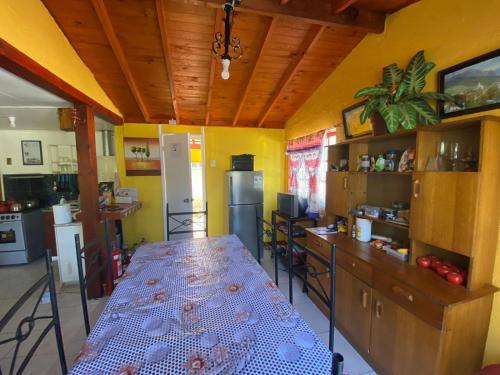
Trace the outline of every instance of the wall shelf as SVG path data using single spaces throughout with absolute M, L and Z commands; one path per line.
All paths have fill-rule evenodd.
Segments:
M 403 230 L 409 231 L 409 225 L 405 225 L 392 222 L 385 220 L 364 215 L 353 215 L 356 217 L 366 219 L 379 223 Z
M 372 171 L 368 172 L 356 171 L 351 171 L 353 172 L 349 172 L 349 173 L 361 175 L 376 176 L 384 176 L 382 175 L 391 176 L 412 176 L 412 172 L 392 172 L 386 171 L 378 172 Z

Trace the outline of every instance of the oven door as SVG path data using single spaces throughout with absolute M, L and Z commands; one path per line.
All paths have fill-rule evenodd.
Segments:
M 22 222 L 20 221 L 13 221 L 11 222 L 0 222 L 0 252 L 10 251 L 25 250 L 25 245 L 23 233 Z

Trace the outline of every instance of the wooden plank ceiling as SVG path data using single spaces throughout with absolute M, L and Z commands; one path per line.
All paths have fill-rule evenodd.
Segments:
M 232 35 L 240 38 L 244 52 L 242 58 L 231 63 L 229 80 L 225 81 L 220 78 L 221 64 L 210 51 L 214 33 L 223 30 L 222 0 L 67 0 L 42 0 L 49 11 L 74 48 L 93 73 L 105 91 L 122 113 L 126 122 L 167 123 L 171 118 L 182 124 L 283 128 L 289 118 L 363 38 L 369 32 L 383 32 L 385 15 L 416 1 L 408 0 L 242 0 L 241 6 L 236 8 Z

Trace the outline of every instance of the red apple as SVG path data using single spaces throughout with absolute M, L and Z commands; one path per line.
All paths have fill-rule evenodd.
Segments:
M 444 261 L 443 264 L 444 265 L 448 266 L 451 270 L 451 272 L 454 272 L 461 273 L 461 269 L 451 262 L 447 261 Z
M 428 268 L 431 264 L 431 260 L 432 261 L 429 257 L 425 256 L 421 256 L 416 259 L 417 265 L 424 268 Z
M 433 259 L 431 262 L 430 268 L 434 270 L 438 270 L 436 269 L 438 268 L 444 263 L 441 260 L 437 258 L 438 259 Z
M 446 278 L 446 277 L 448 273 L 452 272 L 450 267 L 446 265 L 442 264 L 444 265 L 439 266 L 436 270 L 436 271 L 441 277 Z
M 464 277 L 459 273 L 453 272 L 451 272 L 446 275 L 447 280 L 450 282 L 450 283 L 458 285 L 462 285 L 464 281 Z

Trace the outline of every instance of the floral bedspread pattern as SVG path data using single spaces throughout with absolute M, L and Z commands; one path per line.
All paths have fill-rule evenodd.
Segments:
M 316 375 L 329 374 L 331 369 L 331 353 L 307 325 L 246 248 L 235 235 L 144 244 L 137 251 L 98 321 L 81 349 L 70 374 L 74 375 L 93 374 L 167 374 L 212 375 L 246 374 L 250 375 L 285 374 Z

